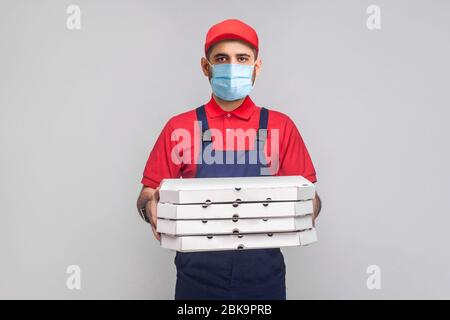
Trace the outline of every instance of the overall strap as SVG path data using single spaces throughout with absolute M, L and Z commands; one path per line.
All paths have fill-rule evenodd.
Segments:
M 260 111 L 259 126 L 257 134 L 257 140 L 263 145 L 266 140 L 267 136 L 268 118 L 268 109 L 267 109 L 263 107 Z
M 197 120 L 201 122 L 202 134 L 201 132 L 203 142 L 208 141 L 212 141 L 211 133 L 209 129 L 204 104 L 196 109 Z

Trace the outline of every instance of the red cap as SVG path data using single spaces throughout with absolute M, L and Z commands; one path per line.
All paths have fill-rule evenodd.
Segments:
M 205 54 L 211 46 L 220 41 L 227 39 L 235 39 L 240 40 L 246 42 L 256 49 L 256 52 L 258 52 L 258 37 L 256 31 L 250 26 L 239 20 L 235 19 L 229 19 L 221 22 L 212 26 L 209 30 L 206 36 L 205 47 Z

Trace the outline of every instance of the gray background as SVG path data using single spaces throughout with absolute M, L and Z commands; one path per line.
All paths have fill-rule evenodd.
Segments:
M 319 242 L 310 247 L 284 249 L 287 267 L 288 299 L 450 298 L 449 216 L 448 187 L 450 154 L 449 150 L 450 62 L 450 1 L 124 1 L 0 1 L 0 298 L 137 298 L 172 299 L 174 290 L 175 270 L 172 252 L 160 249 L 148 226 L 139 219 L 134 207 L 142 171 L 149 152 L 164 123 L 173 115 L 195 107 L 209 99 L 211 88 L 199 69 L 206 30 L 214 23 L 232 17 L 242 19 L 256 28 L 260 37 L 263 69 L 252 96 L 255 102 L 287 113 L 297 124 L 309 149 L 318 173 L 318 190 L 323 199 L 323 210 L 318 226 Z M 71 31 L 66 28 L 66 7 L 73 2 L 82 8 L 82 30 Z M 366 7 L 372 4 L 381 6 L 382 30 L 371 31 L 366 28 Z M 82 269 L 82 289 L 73 291 L 66 288 L 66 268 L 74 263 Z M 368 290 L 366 268 L 373 263 L 381 268 L 381 290 Z

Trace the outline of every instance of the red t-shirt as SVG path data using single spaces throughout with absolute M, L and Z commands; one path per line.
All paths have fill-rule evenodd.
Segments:
M 195 109 L 193 109 L 173 117 L 167 122 L 159 136 L 148 158 L 141 181 L 143 185 L 153 188 L 157 187 L 164 178 L 196 177 L 196 164 L 199 160 L 200 136 L 200 131 Z M 317 182 L 316 173 L 312 161 L 302 138 L 294 122 L 286 115 L 280 112 L 269 109 L 268 126 L 268 133 L 264 153 L 267 159 L 279 159 L 270 161 L 273 166 L 273 175 L 281 176 L 292 175 L 300 175 L 313 182 Z M 205 106 L 206 115 L 209 127 L 212 131 L 214 150 L 242 150 L 245 144 L 245 150 L 254 149 L 254 137 L 258 128 L 260 107 L 256 106 L 248 95 L 241 106 L 230 112 L 224 111 L 216 102 L 213 97 Z M 240 130 L 248 130 L 249 135 L 244 144 L 238 142 L 233 133 Z

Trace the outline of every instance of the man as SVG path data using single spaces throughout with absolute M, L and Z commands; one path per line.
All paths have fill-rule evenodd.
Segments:
M 142 179 L 143 187 L 137 202 L 138 209 L 145 220 L 150 222 L 155 237 L 159 240 L 161 236 L 156 232 L 158 192 L 160 181 L 165 178 L 194 177 L 230 177 L 267 175 L 302 175 L 313 183 L 317 181 L 314 167 L 302 138 L 293 121 L 283 113 L 258 107 L 248 96 L 261 70 L 261 60 L 258 56 L 258 36 L 253 28 L 238 20 L 225 20 L 211 27 L 206 36 L 205 55 L 201 60 L 202 71 L 212 86 L 212 98 L 205 105 L 175 116 L 168 121 L 158 138 L 149 156 Z M 185 253 L 176 252 L 175 263 L 177 268 L 176 299 L 286 299 L 284 258 L 279 248 L 274 249 L 240 250 Z M 320 212 L 321 202 L 317 194 L 314 201 L 314 221 Z M 255 149 L 261 157 L 256 161 L 251 161 L 251 153 Z

